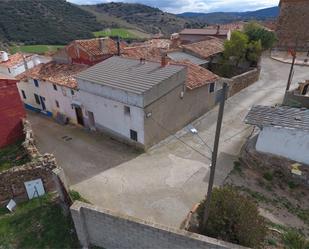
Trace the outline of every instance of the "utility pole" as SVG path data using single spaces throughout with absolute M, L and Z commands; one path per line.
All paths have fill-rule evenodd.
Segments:
M 295 50 L 290 50 L 290 52 L 293 57 L 293 58 L 290 71 L 288 80 L 286 90 L 286 92 L 289 91 L 290 88 L 293 75 L 295 62 L 296 60 L 296 54 Z
M 228 89 L 228 84 L 224 82 L 223 86 L 222 91 L 220 98 L 220 104 L 217 123 L 215 138 L 214 144 L 214 148 L 212 154 L 212 161 L 210 169 L 210 174 L 208 187 L 208 191 L 207 193 L 205 206 L 203 220 L 202 227 L 204 231 L 207 225 L 207 220 L 208 220 L 211 201 L 212 191 L 214 182 L 215 174 L 217 159 L 219 143 L 222 124 L 224 111 L 225 104 L 225 100 L 227 95 Z

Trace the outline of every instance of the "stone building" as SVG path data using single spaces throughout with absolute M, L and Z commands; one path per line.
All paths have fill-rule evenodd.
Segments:
M 309 1 L 307 0 L 281 0 L 279 5 L 280 7 L 280 13 L 277 26 L 277 34 L 279 42 L 278 43 L 278 48 L 283 49 L 295 48 L 299 51 L 307 51 L 309 48 Z

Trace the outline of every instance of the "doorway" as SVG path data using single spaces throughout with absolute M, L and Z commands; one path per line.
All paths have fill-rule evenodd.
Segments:
M 84 122 L 83 115 L 81 107 L 75 107 L 75 109 L 77 121 L 78 124 L 84 126 Z
M 89 111 L 88 112 L 89 126 L 91 128 L 95 128 L 95 121 L 93 112 Z
M 308 83 L 307 85 L 305 85 L 304 89 L 303 87 L 302 95 L 306 95 L 308 91 L 309 85 Z

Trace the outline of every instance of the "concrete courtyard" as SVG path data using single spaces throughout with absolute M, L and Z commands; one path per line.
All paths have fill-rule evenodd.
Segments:
M 78 191 L 87 199 L 96 205 L 146 220 L 173 227 L 179 227 L 192 206 L 203 198 L 206 192 L 209 173 L 210 151 L 198 136 L 192 134 L 185 128 L 154 147 L 148 152 L 140 155 L 132 149 L 108 138 L 103 135 L 91 134 L 79 128 L 68 126 L 61 126 L 46 118 L 35 114 L 29 114 L 29 118 L 32 123 L 34 131 L 37 137 L 39 149 L 43 152 L 54 153 L 59 163 L 64 169 L 72 188 Z M 215 183 L 220 186 L 233 167 L 233 163 L 237 158 L 241 148 L 253 128 L 244 124 L 243 121 L 250 107 L 255 104 L 270 105 L 281 103 L 284 93 L 290 66 L 265 57 L 262 61 L 261 80 L 229 99 L 226 104 Z M 215 131 L 218 108 L 215 108 L 193 123 L 203 140 L 212 147 Z M 294 87 L 299 80 L 309 79 L 309 68 L 297 66 L 295 70 Z M 66 142 L 65 135 L 73 139 Z

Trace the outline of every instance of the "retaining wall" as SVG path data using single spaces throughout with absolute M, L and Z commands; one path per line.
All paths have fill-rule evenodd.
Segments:
M 144 221 L 138 219 L 100 208 L 81 202 L 75 202 L 71 207 L 71 212 L 77 233 L 82 246 L 87 249 L 90 245 L 102 247 L 109 249 L 187 249 L 191 248 L 198 249 L 245 249 L 243 247 L 208 237 L 188 232 L 184 230 L 174 229 Z

